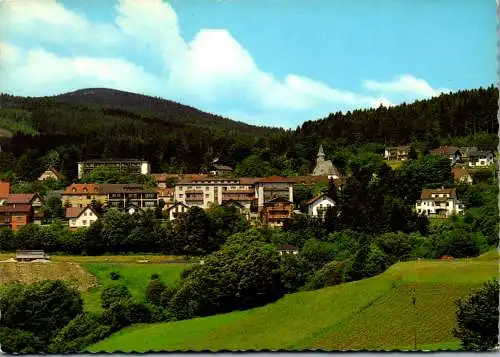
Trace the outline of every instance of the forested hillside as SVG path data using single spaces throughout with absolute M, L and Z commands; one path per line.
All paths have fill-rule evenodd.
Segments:
M 313 167 L 319 143 L 323 143 L 327 157 L 342 171 L 348 169 L 355 157 L 363 152 L 375 154 L 383 151 L 384 145 L 411 144 L 424 151 L 442 144 L 469 145 L 496 150 L 498 126 L 497 117 L 498 90 L 492 86 L 486 89 L 467 90 L 413 103 L 391 107 L 332 114 L 320 120 L 306 122 L 295 130 L 257 127 L 233 121 L 167 100 L 108 89 L 86 89 L 53 97 L 33 98 L 1 95 L 0 129 L 13 134 L 11 146 L 3 145 L 0 155 L 0 172 L 13 172 L 19 179 L 32 180 L 49 164 L 54 164 L 70 179 L 76 176 L 76 161 L 94 158 L 142 158 L 150 161 L 154 172 L 196 172 L 205 167 L 217 156 L 223 162 L 236 167 L 235 174 L 251 176 L 308 174 Z

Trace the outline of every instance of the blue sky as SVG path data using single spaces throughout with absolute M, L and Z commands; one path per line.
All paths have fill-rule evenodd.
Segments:
M 496 3 L 492 0 L 209 0 L 4 0 L 0 5 L 0 91 L 21 95 L 50 95 L 87 87 L 108 87 L 159 96 L 252 124 L 295 127 L 304 121 L 323 117 L 332 112 L 396 104 L 434 96 L 444 92 L 488 86 L 497 82 Z

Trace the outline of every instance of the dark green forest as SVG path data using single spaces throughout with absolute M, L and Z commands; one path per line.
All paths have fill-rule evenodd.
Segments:
M 95 158 L 138 158 L 150 160 L 153 172 L 196 172 L 207 168 L 213 158 L 219 157 L 221 162 L 235 166 L 237 174 L 261 176 L 271 174 L 295 175 L 308 173 L 313 168 L 319 142 L 323 143 L 327 156 L 343 171 L 352 156 L 362 152 L 381 153 L 385 145 L 411 144 L 424 151 L 442 144 L 471 145 L 496 151 L 498 126 L 497 117 L 498 90 L 492 86 L 485 88 L 466 90 L 395 107 L 360 110 L 344 113 L 333 113 L 324 119 L 308 121 L 295 130 L 288 130 L 253 126 L 231 120 L 163 99 L 107 89 L 87 89 L 52 97 L 18 97 L 1 94 L 0 122 L 2 145 L 0 156 L 0 172 L 12 172 L 20 179 L 31 181 L 49 164 L 55 164 L 69 180 L 76 176 L 76 161 Z M 13 134 L 9 141 L 6 137 L 8 132 Z

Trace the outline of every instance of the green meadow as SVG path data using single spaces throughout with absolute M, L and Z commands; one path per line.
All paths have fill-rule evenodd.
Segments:
M 121 351 L 126 352 L 208 350 L 254 350 L 271 349 L 301 350 L 305 349 L 338 350 L 368 349 L 373 350 L 413 350 L 416 341 L 417 349 L 430 350 L 456 350 L 461 346 L 451 333 L 455 323 L 455 299 L 464 297 L 479 287 L 487 280 L 498 275 L 498 252 L 491 251 L 477 258 L 448 261 L 420 261 L 397 263 L 379 276 L 359 281 L 313 291 L 290 294 L 274 303 L 254 309 L 189 320 L 164 323 L 133 325 L 88 348 L 90 352 L 104 351 L 109 352 Z M 415 293 L 415 306 L 411 303 Z
M 187 264 L 164 263 L 166 264 L 145 264 L 123 263 L 80 263 L 81 267 L 89 273 L 97 278 L 98 286 L 82 294 L 86 311 L 102 311 L 100 296 L 103 287 L 112 283 L 118 283 L 126 285 L 135 300 L 144 300 L 146 288 L 152 274 L 159 274 L 161 281 L 168 285 L 172 284 L 179 279 L 182 271 L 186 268 Z M 111 272 L 119 273 L 120 277 L 118 280 L 111 280 Z

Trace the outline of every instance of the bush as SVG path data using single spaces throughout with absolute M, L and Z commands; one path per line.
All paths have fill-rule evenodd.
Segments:
M 146 301 L 154 305 L 160 305 L 161 303 L 161 298 L 162 294 L 166 288 L 165 284 L 159 280 L 150 280 L 146 289 Z
M 309 268 L 308 263 L 301 258 L 296 255 L 290 254 L 285 254 L 280 257 L 280 271 L 281 283 L 283 287 L 285 293 L 289 293 L 297 291 L 301 287 L 305 284 L 311 274 L 311 270 Z
M 150 279 L 153 280 L 159 280 L 160 278 L 159 274 L 155 273 L 153 274 L 152 274 Z
M 345 263 L 341 262 L 334 261 L 327 264 L 315 273 L 311 278 L 305 285 L 304 290 L 311 290 L 320 289 L 325 287 L 337 285 L 344 282 L 345 269 L 346 267 Z
M 109 308 L 113 304 L 125 300 L 130 299 L 131 295 L 126 286 L 118 284 L 112 284 L 107 286 L 102 290 L 101 294 L 102 308 Z
M 120 300 L 114 303 L 103 313 L 102 320 L 104 324 L 109 326 L 112 332 L 117 331 L 125 327 L 135 323 L 143 323 L 150 322 L 151 318 L 150 311 L 145 304 L 135 302 L 130 299 L 125 300 Z
M 54 339 L 49 349 L 49 353 L 74 353 L 81 352 L 84 348 L 105 338 L 110 333 L 110 326 L 100 325 L 99 317 L 88 312 L 84 312 L 73 319 L 63 328 L 60 331 Z
M 457 327 L 454 331 L 454 336 L 461 339 L 462 346 L 465 350 L 484 351 L 489 350 L 498 345 L 499 325 L 499 283 L 497 279 L 486 282 L 484 286 L 466 299 L 459 299 L 457 302 Z
M 113 272 L 111 272 L 110 275 L 111 280 L 119 280 L 120 278 L 120 277 L 119 273 Z

